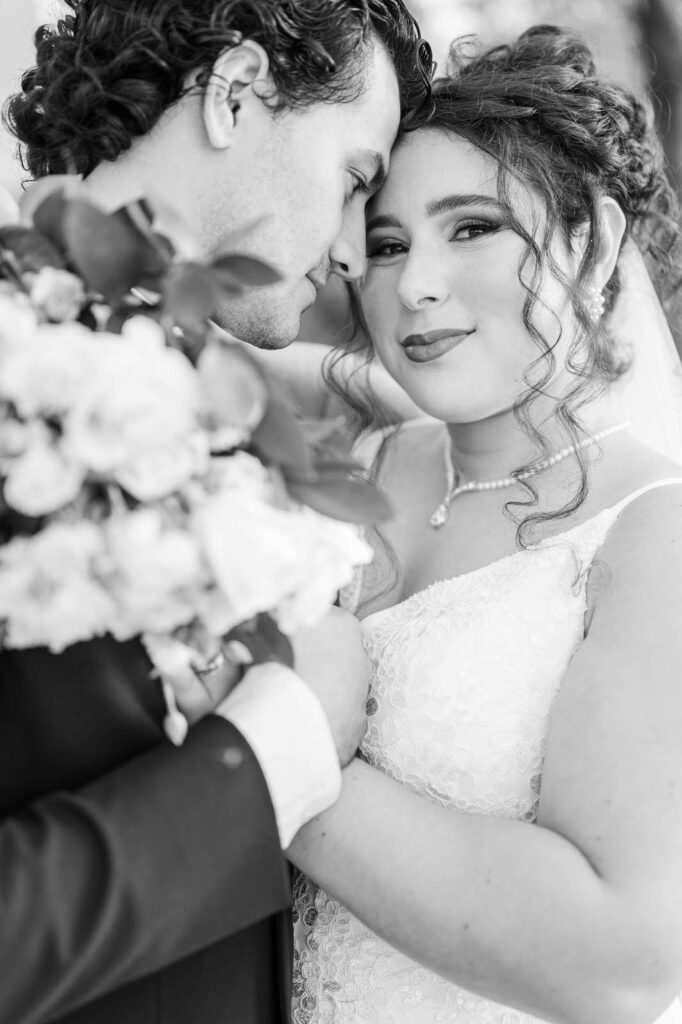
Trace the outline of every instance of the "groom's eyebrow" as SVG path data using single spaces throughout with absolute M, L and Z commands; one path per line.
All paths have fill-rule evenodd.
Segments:
M 371 176 L 368 181 L 367 188 L 370 193 L 378 191 L 386 181 L 387 173 L 387 165 L 382 155 L 376 151 L 370 150 L 363 150 L 360 157 L 365 161 L 369 168 L 369 173 Z

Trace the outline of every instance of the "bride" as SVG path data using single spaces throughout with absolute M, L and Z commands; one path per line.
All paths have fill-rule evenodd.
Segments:
M 386 434 L 374 468 L 397 512 L 377 539 L 377 567 L 363 582 L 357 605 L 374 673 L 362 754 L 346 769 L 340 802 L 303 828 L 287 853 L 303 876 L 298 884 L 294 1020 L 299 1024 L 526 1024 L 538 1018 L 569 1024 L 643 1024 L 682 1021 L 674 996 L 682 986 L 682 469 L 634 436 L 623 383 L 658 343 L 655 304 L 639 333 L 618 294 L 626 277 L 632 316 L 643 312 L 632 296 L 645 275 L 636 247 L 650 255 L 662 277 L 674 209 L 654 139 L 638 100 L 596 77 L 590 53 L 575 37 L 549 26 L 525 32 L 514 45 L 460 60 L 452 77 L 437 83 L 431 119 L 403 136 L 393 156 L 389 181 L 367 210 L 368 269 L 361 293 L 362 313 L 375 355 L 425 416 Z M 654 412 L 664 396 L 649 394 Z

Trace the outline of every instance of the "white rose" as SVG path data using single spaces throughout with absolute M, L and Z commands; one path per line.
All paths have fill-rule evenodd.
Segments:
M 31 538 L 16 538 L 0 548 L 0 621 L 4 622 L 4 645 L 21 648 L 44 646 L 57 653 L 74 643 L 102 635 L 108 631 L 115 611 L 112 599 L 97 579 L 95 565 L 103 549 L 102 535 L 94 523 L 81 522 L 72 524 L 62 523 L 53 524 Z
M 227 456 L 214 456 L 211 461 L 211 475 L 209 484 L 217 490 L 226 491 L 237 490 L 248 493 L 265 501 L 269 501 L 274 495 L 273 483 L 269 471 L 259 459 L 246 452 L 239 451 Z
M 44 267 L 37 273 L 32 284 L 30 295 L 32 303 L 52 322 L 74 321 L 79 314 L 85 300 L 85 290 L 82 281 L 70 272 L 51 267 Z
M 15 401 L 15 377 L 18 373 L 23 376 L 22 371 L 27 359 L 28 351 L 35 343 L 39 327 L 35 312 L 30 306 L 27 297 L 16 294 L 11 295 L 0 293 L 0 397 L 10 401 Z
M 334 601 L 340 589 L 351 582 L 355 568 L 369 563 L 373 557 L 372 548 L 362 539 L 356 526 L 323 516 L 308 508 L 300 510 L 305 526 L 305 533 L 308 544 L 308 554 L 302 561 L 300 574 L 295 586 L 276 609 L 275 617 L 283 633 L 292 634 L 300 629 L 315 625 Z
M 275 607 L 287 592 L 300 550 L 301 539 L 292 535 L 290 514 L 275 508 L 244 490 L 221 490 L 196 510 L 194 516 L 194 527 L 211 570 L 226 600 L 224 608 L 225 618 L 220 630 L 222 635 L 235 625 L 258 613 Z
M 33 329 L 23 343 L 6 349 L 3 355 L 0 348 L 0 388 L 4 396 L 14 404 L 19 414 L 27 419 L 36 416 L 63 416 L 77 400 L 89 378 L 98 372 L 98 337 L 81 324 L 75 323 L 60 325 L 44 324 L 39 326 L 34 322 Z
M 140 314 L 126 320 L 122 328 L 120 338 L 129 344 L 127 345 L 139 352 L 145 350 L 150 354 L 157 354 L 166 350 L 166 340 L 164 330 L 154 318 Z
M 189 438 L 177 438 L 172 445 L 162 444 L 141 452 L 139 456 L 132 457 L 127 464 L 117 470 L 115 474 L 118 481 L 133 497 L 142 502 L 152 502 L 180 490 L 191 477 L 206 472 L 210 462 L 210 455 L 207 434 L 197 433 Z
M 9 460 L 23 454 L 26 450 L 31 440 L 33 429 L 40 427 L 40 436 L 49 436 L 49 432 L 42 423 L 33 423 L 29 425 L 12 418 L 4 410 L 0 415 L 4 418 L 0 419 L 0 473 L 5 471 Z
M 195 538 L 185 530 L 165 524 L 160 511 L 153 509 L 142 509 L 114 517 L 105 522 L 104 529 L 107 546 L 106 575 L 108 584 L 120 609 L 119 622 L 113 629 L 114 634 L 147 631 L 158 633 L 169 632 L 181 625 L 191 622 L 196 613 L 197 593 L 202 586 L 205 572 L 199 548 Z
M 4 498 L 9 506 L 24 515 L 37 517 L 54 512 L 75 500 L 84 482 L 85 474 L 79 465 L 68 460 L 58 447 L 45 441 L 30 445 L 19 457 L 9 460 L 4 490 Z
M 291 606 L 289 614 L 282 613 L 282 624 L 288 628 L 301 617 L 308 623 L 320 617 L 333 600 L 337 590 L 350 579 L 354 562 L 369 561 L 372 552 L 352 528 L 331 522 L 307 510 L 288 511 L 276 508 L 244 491 L 223 490 L 207 500 L 194 514 L 194 528 L 200 540 L 208 563 L 225 600 L 222 610 L 225 621 L 219 622 L 217 601 L 212 604 L 212 628 L 223 634 L 235 625 L 261 612 L 275 610 L 284 602 L 298 598 L 300 604 Z
M 159 325 L 149 323 L 131 327 L 126 338 L 107 337 L 101 347 L 99 371 L 88 379 L 82 393 L 65 422 L 65 443 L 72 454 L 93 472 L 113 476 L 122 482 L 136 480 L 144 489 L 145 500 L 162 496 L 175 490 L 193 475 L 205 469 L 206 447 L 195 442 L 200 408 L 200 391 L 197 376 L 188 360 L 179 352 L 154 343 Z M 157 478 L 149 477 L 143 486 L 140 480 L 140 460 L 144 460 L 144 473 L 149 472 L 158 458 Z M 175 471 L 168 473 L 173 459 L 177 460 Z

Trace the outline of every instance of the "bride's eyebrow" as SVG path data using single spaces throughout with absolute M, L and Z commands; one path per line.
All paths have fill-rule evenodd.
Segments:
M 429 217 L 433 217 L 460 209 L 474 206 L 487 208 L 499 212 L 502 208 L 498 200 L 489 195 L 467 193 L 469 194 L 450 194 L 428 202 L 425 207 L 426 213 Z
M 503 207 L 497 199 L 485 194 L 450 194 L 428 202 L 425 208 L 427 216 L 434 217 L 461 209 L 471 207 L 482 208 L 499 213 L 503 211 Z M 383 214 L 372 217 L 367 221 L 366 232 L 368 233 L 375 229 L 388 227 L 401 228 L 402 224 L 396 216 Z
M 390 227 L 400 228 L 402 225 L 398 219 L 392 216 L 386 215 L 378 215 L 368 219 L 366 226 L 366 232 L 368 233 L 377 228 Z

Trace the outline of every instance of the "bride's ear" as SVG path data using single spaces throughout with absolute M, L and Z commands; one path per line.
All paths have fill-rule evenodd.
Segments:
M 610 197 L 603 197 L 600 201 L 599 219 L 600 223 L 600 243 L 596 258 L 592 282 L 600 293 L 610 279 L 615 269 L 626 227 L 626 218 L 621 208 L 615 200 Z
M 209 142 L 215 149 L 226 149 L 233 145 L 244 118 L 252 104 L 263 102 L 254 86 L 256 82 L 271 85 L 268 56 L 261 45 L 251 40 L 245 40 L 240 44 L 224 51 L 215 62 L 203 96 L 202 112 L 204 125 Z

